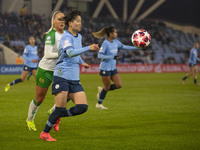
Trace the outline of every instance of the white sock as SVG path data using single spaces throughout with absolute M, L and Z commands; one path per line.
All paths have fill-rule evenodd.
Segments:
M 55 106 L 55 103 L 51 109 L 52 113 L 55 109 L 56 105 Z
M 34 121 L 35 116 L 39 107 L 40 106 L 38 106 L 34 104 L 34 100 L 32 100 L 29 107 L 28 116 L 28 121 Z

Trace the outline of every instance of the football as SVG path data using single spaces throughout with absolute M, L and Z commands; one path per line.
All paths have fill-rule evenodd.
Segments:
M 138 48 L 144 49 L 149 45 L 151 41 L 151 37 L 149 33 L 145 30 L 143 29 L 138 29 L 140 30 L 136 30 L 132 35 L 131 40 L 134 46 L 136 46 Z

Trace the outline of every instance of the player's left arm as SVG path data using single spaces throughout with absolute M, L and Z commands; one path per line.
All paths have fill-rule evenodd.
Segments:
M 130 46 L 122 44 L 119 40 L 117 40 L 118 46 L 119 49 L 130 50 L 138 50 L 138 48 L 134 46 Z

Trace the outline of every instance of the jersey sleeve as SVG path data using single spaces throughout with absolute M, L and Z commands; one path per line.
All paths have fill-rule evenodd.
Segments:
M 28 61 L 32 61 L 33 60 L 28 57 L 29 50 L 28 46 L 26 46 L 23 53 L 23 58 Z
M 108 46 L 108 44 L 104 41 L 101 46 L 99 52 L 99 54 L 105 54 Z
M 55 45 L 55 31 L 53 30 L 51 31 L 46 35 L 45 40 L 45 45 Z
M 138 48 L 134 46 L 130 46 L 122 44 L 118 39 L 117 41 L 118 47 L 119 49 L 130 50 L 138 50 Z
M 73 43 L 73 39 L 68 36 L 65 36 L 62 40 L 61 44 L 60 42 L 61 46 L 60 44 L 61 48 L 63 48 L 64 52 L 65 51 L 70 48 L 74 48 Z
M 56 41 L 55 36 L 55 32 L 56 34 L 55 30 L 50 31 L 46 36 L 45 39 L 44 54 L 44 58 L 49 59 L 54 59 L 58 58 L 58 53 L 53 52 L 53 50 L 55 43 L 55 39 Z
M 53 46 L 51 45 L 45 45 L 44 50 L 44 58 L 49 59 L 54 59 L 58 58 L 58 52 L 52 52 L 53 50 Z
M 27 45 L 24 49 L 23 55 L 24 54 L 26 54 L 27 55 L 29 50 Z
M 81 54 L 82 53 L 83 53 L 89 50 L 90 49 L 89 46 L 83 47 L 84 48 L 74 49 L 73 40 L 73 39 L 68 36 L 66 36 L 66 38 L 65 36 L 61 42 L 61 46 L 60 44 L 61 47 L 64 51 L 65 52 L 67 53 L 69 57 L 73 57 Z
M 98 58 L 103 59 L 114 59 L 114 55 L 106 55 L 106 51 L 108 46 L 107 42 L 104 41 L 100 49 L 98 54 Z
M 79 64 L 83 64 L 84 62 L 80 56 L 79 57 Z

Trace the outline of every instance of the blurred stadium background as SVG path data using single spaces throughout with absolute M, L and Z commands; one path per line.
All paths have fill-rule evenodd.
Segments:
M 200 20 L 198 19 L 200 1 L 194 0 L 187 1 L 175 0 L 177 1 L 169 0 L 41 0 L 0 0 L 0 64 L 15 64 L 17 55 L 22 55 L 24 48 L 28 41 L 28 37 L 33 34 L 36 38 L 36 45 L 38 45 L 40 53 L 43 53 L 44 41 L 44 33 L 49 29 L 51 16 L 54 11 L 60 10 L 66 13 L 69 8 L 78 8 L 83 13 L 83 28 L 82 32 L 83 38 L 83 44 L 86 45 L 93 43 L 93 42 L 101 44 L 102 40 L 98 40 L 93 37 L 91 32 L 96 31 L 107 25 L 113 25 L 117 27 L 119 34 L 118 36 L 122 43 L 131 45 L 132 44 L 130 39 L 133 32 L 138 29 L 146 29 L 151 34 L 152 38 L 151 44 L 147 49 L 134 52 L 120 50 L 120 59 L 119 64 L 133 63 L 134 64 L 187 64 L 189 52 L 195 41 L 199 40 L 200 30 Z M 81 56 L 88 63 L 98 64 L 97 53 L 89 52 Z

